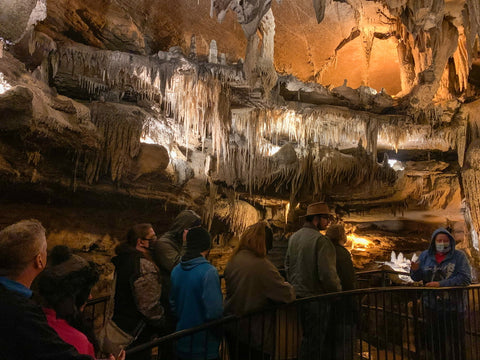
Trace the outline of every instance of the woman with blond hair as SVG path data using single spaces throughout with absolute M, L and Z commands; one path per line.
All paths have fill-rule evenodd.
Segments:
M 262 221 L 247 228 L 240 238 L 239 243 L 228 263 L 224 273 L 226 285 L 225 313 L 242 316 L 265 308 L 276 303 L 285 303 L 292 302 L 295 298 L 294 288 L 285 281 L 276 268 L 266 257 L 267 253 L 267 243 L 271 243 L 273 235 L 266 222 Z M 255 315 L 242 321 L 239 328 L 229 333 L 230 354 L 233 359 L 239 358 L 264 359 L 268 358 L 274 354 L 274 319 L 272 314 Z

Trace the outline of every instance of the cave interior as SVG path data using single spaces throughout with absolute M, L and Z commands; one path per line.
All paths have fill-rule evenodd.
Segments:
M 210 257 L 221 273 L 242 230 L 260 220 L 267 220 L 275 232 L 275 246 L 269 257 L 280 267 L 289 235 L 299 228 L 308 203 L 326 201 L 347 232 L 356 270 L 374 269 L 394 251 L 408 256 L 427 248 L 432 231 L 439 226 L 450 228 L 460 249 L 466 252 L 475 271 L 480 268 L 478 234 L 480 227 L 480 3 L 476 0 L 344 0 L 197 0 L 138 0 L 3 0 L 0 9 L 0 221 L 2 227 L 24 218 L 37 218 L 47 227 L 49 247 L 63 243 L 102 265 L 106 278 L 114 268 L 109 262 L 115 245 L 131 225 L 141 222 L 152 222 L 157 233 L 165 232 L 178 212 L 187 208 L 197 211 L 216 242 Z

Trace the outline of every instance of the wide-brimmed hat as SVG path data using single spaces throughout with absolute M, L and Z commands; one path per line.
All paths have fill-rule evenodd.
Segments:
M 330 210 L 327 204 L 323 202 L 316 202 L 318 203 L 313 203 L 307 206 L 307 213 L 303 216 L 324 215 L 328 216 L 333 217 L 333 215 Z

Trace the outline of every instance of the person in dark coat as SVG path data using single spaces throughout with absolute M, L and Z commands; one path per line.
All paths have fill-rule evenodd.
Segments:
M 327 229 L 326 234 L 335 247 L 336 257 L 336 267 L 338 276 L 342 287 L 342 291 L 354 290 L 356 287 L 355 272 L 350 252 L 344 247 L 347 241 L 347 237 L 343 225 L 337 224 L 333 224 Z
M 291 302 L 295 300 L 295 292 L 293 286 L 286 282 L 277 269 L 266 257 L 268 240 L 273 238 L 272 232 L 265 221 L 261 221 L 247 228 L 240 238 L 238 246 L 227 264 L 224 273 L 226 285 L 226 291 L 225 310 L 226 314 L 233 314 L 241 316 L 266 308 L 274 304 Z M 253 360 L 269 358 L 274 355 L 275 319 L 272 312 L 257 316 L 253 316 L 242 322 L 238 329 L 231 329 L 229 336 L 230 355 L 232 359 L 249 359 Z
M 79 354 L 73 346 L 63 341 L 49 325 L 45 315 L 41 308 L 31 300 L 32 292 L 30 288 L 33 281 L 43 270 L 47 263 L 47 245 L 44 227 L 36 220 L 23 220 L 0 231 L 0 359 L 5 360 L 21 359 L 38 360 L 44 359 L 55 360 L 92 360 L 91 356 Z
M 112 259 L 117 276 L 114 303 L 114 310 L 112 320 L 124 331 L 138 338 L 129 347 L 133 347 L 150 340 L 152 336 L 163 331 L 164 315 L 164 310 L 160 303 L 160 299 L 162 291 L 158 269 L 150 259 L 150 243 L 156 239 L 154 230 L 150 224 L 137 224 L 128 231 L 126 240 L 117 246 L 115 250 L 117 256 Z M 141 353 L 128 356 L 129 360 L 136 359 L 149 359 L 151 354 L 147 351 Z
M 349 359 L 353 358 L 353 345 L 355 340 L 357 312 L 356 303 L 352 297 L 343 297 L 334 303 L 330 320 L 329 342 L 332 346 L 331 355 L 332 359 Z M 336 267 L 343 291 L 356 290 L 355 272 L 350 252 L 345 247 L 347 239 L 344 226 L 340 224 L 333 224 L 326 230 L 326 235 L 334 245 L 336 254 Z

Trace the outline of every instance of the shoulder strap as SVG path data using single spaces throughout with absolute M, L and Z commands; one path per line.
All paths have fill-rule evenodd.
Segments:
M 114 270 L 114 274 L 112 288 L 109 300 L 106 306 L 107 306 L 106 312 L 105 321 L 109 320 L 113 317 L 114 309 L 114 305 L 116 289 L 117 276 L 117 272 L 118 271 Z
M 104 325 L 105 324 L 112 319 L 114 311 L 114 305 L 116 289 L 117 279 L 117 272 L 115 269 L 114 273 L 112 289 L 110 297 L 108 302 L 106 306 L 107 306 Z M 133 332 L 132 336 L 133 336 L 134 340 L 138 339 L 137 338 L 143 330 L 145 328 L 146 324 L 144 320 L 140 320 Z

